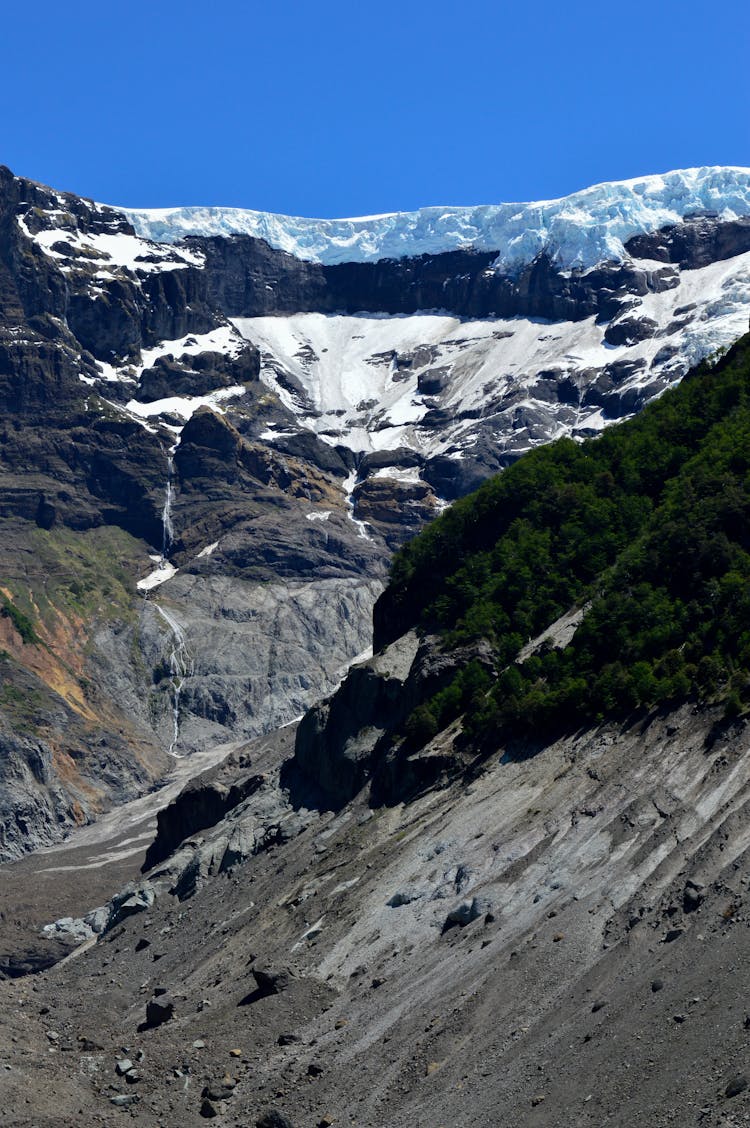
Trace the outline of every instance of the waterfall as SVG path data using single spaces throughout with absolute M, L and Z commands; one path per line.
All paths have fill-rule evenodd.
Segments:
M 179 718 L 180 696 L 185 679 L 194 673 L 194 663 L 193 658 L 188 648 L 184 631 L 173 615 L 155 602 L 153 605 L 166 623 L 172 633 L 172 643 L 169 659 L 173 698 L 172 708 L 173 720 L 173 734 L 169 749 L 170 754 L 177 756 L 176 750 L 179 734 Z
M 358 530 L 358 536 L 364 539 L 371 540 L 372 538 L 368 531 L 368 526 L 367 522 L 357 519 L 355 515 L 355 505 L 353 496 L 353 492 L 357 481 L 357 471 L 353 470 L 342 484 L 346 499 L 347 513 L 349 518 Z
M 171 516 L 173 499 L 173 488 L 172 483 L 174 463 L 171 453 L 167 455 L 167 478 L 164 503 L 162 511 L 162 559 L 167 560 L 174 537 L 174 529 Z
M 162 529 L 162 543 L 160 555 L 151 555 L 150 559 L 157 565 L 151 573 L 137 582 L 137 588 L 147 596 L 149 592 L 167 580 L 172 578 L 177 572 L 177 568 L 168 560 L 174 537 L 174 528 L 172 520 L 172 509 L 174 496 L 173 483 L 174 462 L 173 457 L 174 446 L 167 454 L 167 475 L 163 505 L 161 513 Z

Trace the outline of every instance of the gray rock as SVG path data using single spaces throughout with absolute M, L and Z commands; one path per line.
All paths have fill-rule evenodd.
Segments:
M 267 967 L 252 967 L 252 974 L 255 979 L 259 993 L 265 995 L 279 994 L 288 989 L 294 974 L 287 968 L 275 968 Z
M 233 830 L 220 863 L 220 870 L 225 871 L 236 865 L 243 863 L 255 853 L 256 845 L 256 840 L 254 827 L 242 822 Z
M 288 1118 L 277 1110 L 271 1110 L 256 1120 L 256 1128 L 294 1128 L 294 1126 Z
M 424 897 L 425 892 L 417 890 L 400 890 L 392 895 L 386 903 L 390 907 L 400 907 L 411 903 Z
M 146 1012 L 146 1021 L 149 1026 L 158 1026 L 170 1020 L 174 1017 L 175 1005 L 170 995 L 165 993 L 159 996 L 155 996 L 147 1003 Z
M 128 1058 L 117 1060 L 116 1067 L 116 1071 L 119 1076 L 123 1076 L 134 1069 L 134 1063 Z
M 748 1085 L 748 1077 L 744 1074 L 737 1074 L 728 1083 L 725 1090 L 725 1097 L 732 1098 L 738 1095 L 747 1089 Z
M 111 900 L 106 925 L 104 931 L 108 931 L 127 917 L 146 911 L 152 907 L 156 898 L 156 890 L 149 881 L 144 881 L 137 884 L 128 885 Z
M 444 930 L 454 925 L 464 927 L 480 917 L 490 913 L 492 909 L 492 904 L 486 897 L 476 896 L 462 902 L 448 913 L 445 920 Z
M 201 1096 L 213 1102 L 231 1099 L 233 1095 L 235 1086 L 235 1082 L 229 1083 L 223 1079 L 210 1081 L 202 1090 Z
M 140 1099 L 138 1095 L 134 1093 L 132 1094 L 118 1094 L 110 1098 L 110 1102 L 113 1106 L 125 1108 L 136 1104 Z
M 686 913 L 692 912 L 698 909 L 705 898 L 705 888 L 703 884 L 692 880 L 688 880 L 683 891 L 683 908 Z
M 104 905 L 92 910 L 83 917 L 83 921 L 91 930 L 94 934 L 98 935 L 104 932 L 108 922 L 110 909 L 109 905 Z
M 68 917 L 63 917 L 43 927 L 42 931 L 44 935 L 63 938 L 76 944 L 80 944 L 92 938 L 94 932 L 84 919 Z

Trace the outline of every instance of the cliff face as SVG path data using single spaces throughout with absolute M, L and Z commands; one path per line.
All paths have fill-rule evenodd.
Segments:
M 170 758 L 232 735 L 257 733 L 293 717 L 337 683 L 340 668 L 367 644 L 371 606 L 380 588 L 386 551 L 382 541 L 364 537 L 350 519 L 342 486 L 353 461 L 318 443 L 294 456 L 271 450 L 257 437 L 269 421 L 290 418 L 278 399 L 259 384 L 259 352 L 238 337 L 209 296 L 201 257 L 138 243 L 124 217 L 18 179 L 5 170 L 0 175 L 0 519 L 3 531 L 0 568 L 3 597 L 3 785 L 1 853 L 6 857 L 47 842 L 148 786 L 170 766 Z M 159 413 L 154 425 L 125 406 L 136 393 L 144 405 L 165 397 L 204 405 L 191 417 Z M 220 404 L 226 388 L 242 398 L 242 410 L 227 417 Z M 165 340 L 183 340 L 185 351 L 159 349 L 150 365 L 149 351 Z M 178 570 L 168 592 L 140 579 L 164 580 Z

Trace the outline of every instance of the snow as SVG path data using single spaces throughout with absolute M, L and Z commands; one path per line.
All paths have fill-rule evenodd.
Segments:
M 93 252 L 95 257 L 91 259 L 86 255 L 83 260 L 96 265 L 95 278 L 110 278 L 114 267 L 148 273 L 156 271 L 180 269 L 190 265 L 201 266 L 205 257 L 195 250 L 155 245 L 140 237 L 122 233 L 84 233 L 69 227 L 50 228 L 31 234 L 22 217 L 18 217 L 18 222 L 25 234 L 36 242 L 48 256 L 57 260 L 62 267 L 80 266 L 81 261 L 53 249 L 54 243 L 63 242 L 79 252 Z M 138 261 L 148 258 L 157 261 Z
M 126 374 L 107 362 L 97 360 L 96 363 L 101 373 L 101 379 L 111 383 L 130 382 L 135 382 L 132 376 Z
M 160 558 L 157 567 L 150 573 L 136 584 L 137 589 L 143 592 L 147 592 L 152 590 L 159 586 L 177 574 L 178 569 L 168 561 Z
M 332 514 L 332 510 L 325 510 L 323 511 L 314 511 L 306 514 L 307 519 L 312 522 L 323 522 L 328 521 Z
M 171 355 L 178 358 L 184 355 L 195 356 L 207 351 L 221 352 L 229 356 L 236 356 L 244 345 L 243 339 L 231 325 L 223 325 L 203 334 L 190 334 L 178 339 L 164 340 L 154 347 L 141 351 L 142 364 L 134 369 L 139 374 L 144 370 L 152 367 L 156 360 L 164 356 Z
M 182 397 L 170 397 L 146 403 L 141 403 L 133 399 L 128 402 L 125 409 L 142 419 L 146 419 L 166 413 L 176 415 L 187 421 L 202 406 L 207 406 L 218 412 L 223 413 L 221 403 L 226 400 L 243 396 L 247 390 L 244 385 L 237 385 L 221 389 L 204 396 Z
M 197 557 L 202 558 L 210 556 L 217 549 L 219 545 L 219 540 L 206 546 L 198 552 Z
M 583 369 L 601 369 L 616 360 L 644 361 L 642 369 L 621 385 L 622 390 L 652 382 L 660 373 L 670 382 L 678 381 L 690 365 L 735 341 L 746 329 L 750 307 L 750 252 L 697 270 L 681 271 L 676 288 L 634 299 L 633 315 L 651 318 L 659 326 L 654 336 L 632 346 L 610 346 L 604 339 L 604 327 L 593 317 L 577 322 L 553 322 L 524 318 L 468 322 L 447 314 L 383 315 L 297 315 L 234 320 L 239 331 L 261 349 L 261 379 L 296 416 L 301 425 L 316 432 L 326 443 L 344 445 L 355 451 L 385 451 L 405 447 L 429 456 L 442 452 L 456 458 L 476 440 L 476 424 L 492 419 L 499 430 L 509 430 L 509 414 L 524 408 L 549 410 L 548 438 L 571 431 L 571 422 L 555 419 L 559 405 L 541 403 L 532 389 L 553 368 L 579 382 Z M 598 407 L 580 408 L 573 422 L 573 433 L 599 432 L 606 424 Z M 419 374 L 438 368 L 445 374 L 445 388 L 437 397 L 423 396 L 418 389 Z M 433 429 L 422 422 L 431 405 L 448 412 L 448 422 Z M 680 328 L 674 311 L 694 302 L 688 325 Z M 676 346 L 675 358 L 659 357 L 665 345 Z M 299 395 L 290 391 L 285 375 L 299 386 Z M 272 441 L 278 434 L 269 429 L 264 436 Z M 394 477 L 391 467 L 376 473 Z
M 170 355 L 177 358 L 185 356 L 197 356 L 208 351 L 217 352 L 229 357 L 234 357 L 246 346 L 243 338 L 232 325 L 227 324 L 202 334 L 190 334 L 178 339 L 169 339 L 161 341 L 158 345 L 142 350 L 140 364 L 128 363 L 119 368 L 107 362 L 98 360 L 96 364 L 100 371 L 100 379 L 109 383 L 136 384 L 144 370 L 151 368 L 158 359 Z M 91 385 L 95 384 L 97 380 L 82 374 L 78 377 L 84 382 Z M 140 416 L 154 414 L 150 411 L 137 412 Z M 128 405 L 132 411 L 136 409 L 132 406 L 138 402 L 134 400 Z M 219 393 L 213 392 L 210 397 L 214 397 Z M 181 400 L 183 405 L 189 401 Z M 162 410 L 173 410 L 171 407 Z M 177 414 L 185 414 L 178 410 Z M 141 405 L 146 408 L 151 405 Z
M 420 480 L 420 473 L 417 467 L 406 468 L 394 467 L 386 467 L 378 469 L 370 476 L 376 479 L 380 478 L 399 481 L 400 482 L 410 484 L 417 484 Z
M 397 368 L 396 355 L 404 356 L 422 345 L 437 345 L 462 323 L 449 315 L 420 314 L 395 316 L 370 314 L 340 316 L 312 313 L 278 317 L 232 319 L 239 331 L 260 348 L 262 356 L 260 380 L 278 395 L 281 402 L 329 443 L 342 442 L 355 450 L 394 449 L 409 432 L 413 443 L 413 427 L 427 411 L 422 397 L 417 397 L 416 374 Z M 295 395 L 277 373 L 279 367 L 301 387 L 302 396 Z
M 353 492 L 357 483 L 357 471 L 353 470 L 345 480 L 342 485 L 345 494 L 348 517 L 358 530 L 358 536 L 363 539 L 370 540 L 372 539 L 368 531 L 368 527 L 367 523 L 356 518 L 355 513 L 355 506 L 353 496 Z
M 625 256 L 623 245 L 633 234 L 656 230 L 695 212 L 714 211 L 726 219 L 750 215 L 750 168 L 703 167 L 597 185 L 556 200 L 467 207 L 428 207 L 416 211 L 346 219 L 311 219 L 222 207 L 195 207 L 156 209 L 122 209 L 140 236 L 159 242 L 175 243 L 189 235 L 209 236 L 243 234 L 264 239 L 273 247 L 309 261 L 331 264 L 350 261 L 370 261 L 466 248 L 499 252 L 495 265 L 510 270 L 517 269 L 545 249 L 562 269 L 588 268 L 605 259 L 620 260 Z

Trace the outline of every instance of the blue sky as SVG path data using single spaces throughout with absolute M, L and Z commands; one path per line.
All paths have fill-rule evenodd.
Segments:
M 100 200 L 134 207 L 179 204 L 223 204 L 311 216 L 360 215 L 437 204 L 471 204 L 556 197 L 599 181 L 704 164 L 750 165 L 750 7 L 745 0 L 723 0 L 710 6 L 690 0 L 626 0 L 618 5 L 587 1 L 384 0 L 357 4 L 340 0 L 254 2 L 174 0 L 38 3 L 5 5 L 1 43 L 0 161 L 20 174 Z

